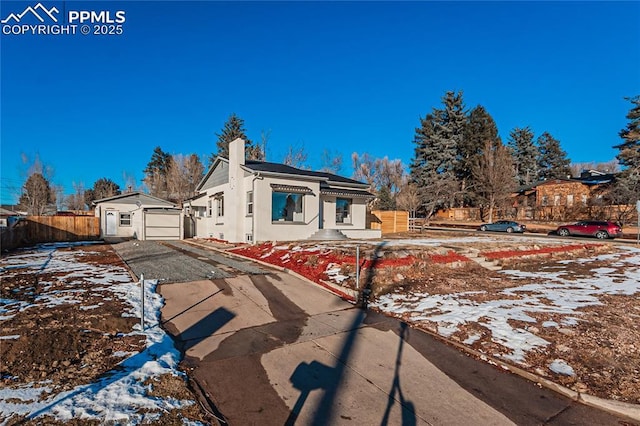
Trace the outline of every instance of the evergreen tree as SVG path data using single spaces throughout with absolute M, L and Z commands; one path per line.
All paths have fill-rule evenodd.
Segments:
M 640 96 L 635 96 L 634 98 L 625 98 L 633 104 L 633 106 L 625 117 L 629 120 L 626 127 L 619 132 L 619 136 L 624 140 L 621 144 L 614 146 L 619 151 L 617 158 L 620 163 L 624 168 L 616 177 L 613 187 L 610 192 L 609 198 L 613 204 L 624 205 L 635 204 L 635 202 L 640 201 Z M 619 218 L 625 220 L 628 218 Z
M 147 165 L 143 172 L 147 175 L 157 172 L 165 176 L 168 172 L 172 160 L 172 156 L 168 153 L 163 151 L 159 145 L 154 150 L 151 159 Z
M 634 105 L 625 117 L 629 120 L 626 127 L 619 132 L 619 135 L 624 141 L 620 144 L 613 147 L 619 150 L 617 158 L 622 166 L 629 168 L 636 169 L 640 167 L 640 95 L 630 98 L 624 98 Z
M 238 138 L 245 140 L 245 155 L 247 159 L 260 160 L 264 159 L 264 153 L 261 147 L 253 144 L 251 140 L 246 136 L 243 119 L 232 113 L 225 123 L 221 133 L 216 135 L 218 138 L 216 145 L 218 150 L 209 157 L 209 165 L 213 164 L 213 163 L 218 156 L 229 159 L 229 143 Z
M 118 195 L 121 193 L 120 188 L 115 182 L 108 178 L 100 178 L 94 183 L 93 188 L 85 191 L 85 201 L 88 206 L 91 206 L 93 201 Z
M 377 197 L 376 204 L 376 208 L 383 211 L 391 211 L 396 210 L 396 202 L 388 186 L 382 186 L 378 192 Z
M 56 202 L 56 197 L 55 192 L 52 188 L 49 181 L 40 173 L 37 172 L 30 175 L 23 186 L 21 195 L 19 199 L 20 206 L 26 210 L 29 215 L 43 215 L 48 207 Z
M 163 151 L 158 145 L 154 150 L 154 151 L 150 160 L 143 172 L 144 172 L 145 176 L 143 180 L 151 195 L 162 198 L 166 198 L 168 195 L 167 176 L 171 167 L 172 159 L 171 154 Z
M 560 147 L 560 142 L 556 139 L 548 132 L 544 132 L 537 140 L 539 152 L 538 165 L 540 179 L 550 179 L 565 178 L 571 175 L 570 165 L 570 161 L 567 157 L 567 153 Z
M 474 181 L 473 168 L 482 156 L 487 142 L 493 147 L 502 145 L 496 124 L 491 115 L 487 112 L 483 106 L 479 105 L 470 112 L 465 126 L 463 139 L 458 150 L 457 176 L 461 185 L 461 191 L 464 196 L 466 204 L 475 205 L 478 198 L 475 189 L 476 186 Z
M 508 145 L 515 164 L 516 177 L 519 185 L 529 185 L 534 183 L 539 179 L 538 172 L 538 163 L 539 151 L 534 142 L 534 135 L 529 126 L 522 128 L 514 128 L 510 133 Z
M 421 120 L 421 127 L 416 129 L 414 140 L 416 147 L 410 168 L 412 181 L 420 188 L 420 198 L 428 216 L 432 215 L 438 208 L 450 207 L 454 204 L 459 193 L 459 186 L 456 176 L 456 164 L 459 146 L 462 142 L 466 119 L 462 97 L 462 93 L 447 92 L 442 99 L 444 109 L 433 109 L 431 113 Z

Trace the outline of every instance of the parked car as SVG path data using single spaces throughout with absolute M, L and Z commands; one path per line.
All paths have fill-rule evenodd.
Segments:
M 622 236 L 622 230 L 620 226 L 612 222 L 606 221 L 581 221 L 574 224 L 563 225 L 557 228 L 556 233 L 561 236 L 592 236 L 601 239 L 620 237 Z
M 482 224 L 479 228 L 480 231 L 497 231 L 511 233 L 515 232 L 522 233 L 526 230 L 526 226 L 513 221 L 502 220 L 491 223 L 486 224 Z

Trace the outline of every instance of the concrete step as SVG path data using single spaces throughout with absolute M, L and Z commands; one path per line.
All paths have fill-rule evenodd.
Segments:
M 493 271 L 497 271 L 503 268 L 496 263 L 498 262 L 488 260 L 480 255 L 479 250 L 473 249 L 466 249 L 460 253 L 465 256 L 482 267 L 489 270 Z
M 349 238 L 339 230 L 333 229 L 320 229 L 309 237 L 308 240 L 326 241 L 339 240 L 345 240 Z

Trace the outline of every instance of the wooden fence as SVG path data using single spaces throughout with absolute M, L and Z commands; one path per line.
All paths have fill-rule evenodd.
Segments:
M 16 223 L 9 227 L 2 229 L 0 242 L 2 251 L 12 250 L 19 247 L 23 247 L 39 243 L 62 242 L 96 240 L 100 238 L 100 222 L 98 217 L 90 216 L 30 216 L 22 218 Z
M 385 234 L 401 232 L 407 232 L 409 229 L 409 213 L 406 211 L 374 211 L 371 213 L 379 219 L 379 221 L 371 223 L 371 229 L 380 229 L 383 235 Z

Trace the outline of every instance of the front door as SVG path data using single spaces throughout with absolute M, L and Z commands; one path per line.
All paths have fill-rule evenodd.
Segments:
M 106 210 L 106 230 L 105 235 L 109 236 L 113 236 L 117 235 L 117 212 L 112 210 L 108 210 L 107 212 Z

